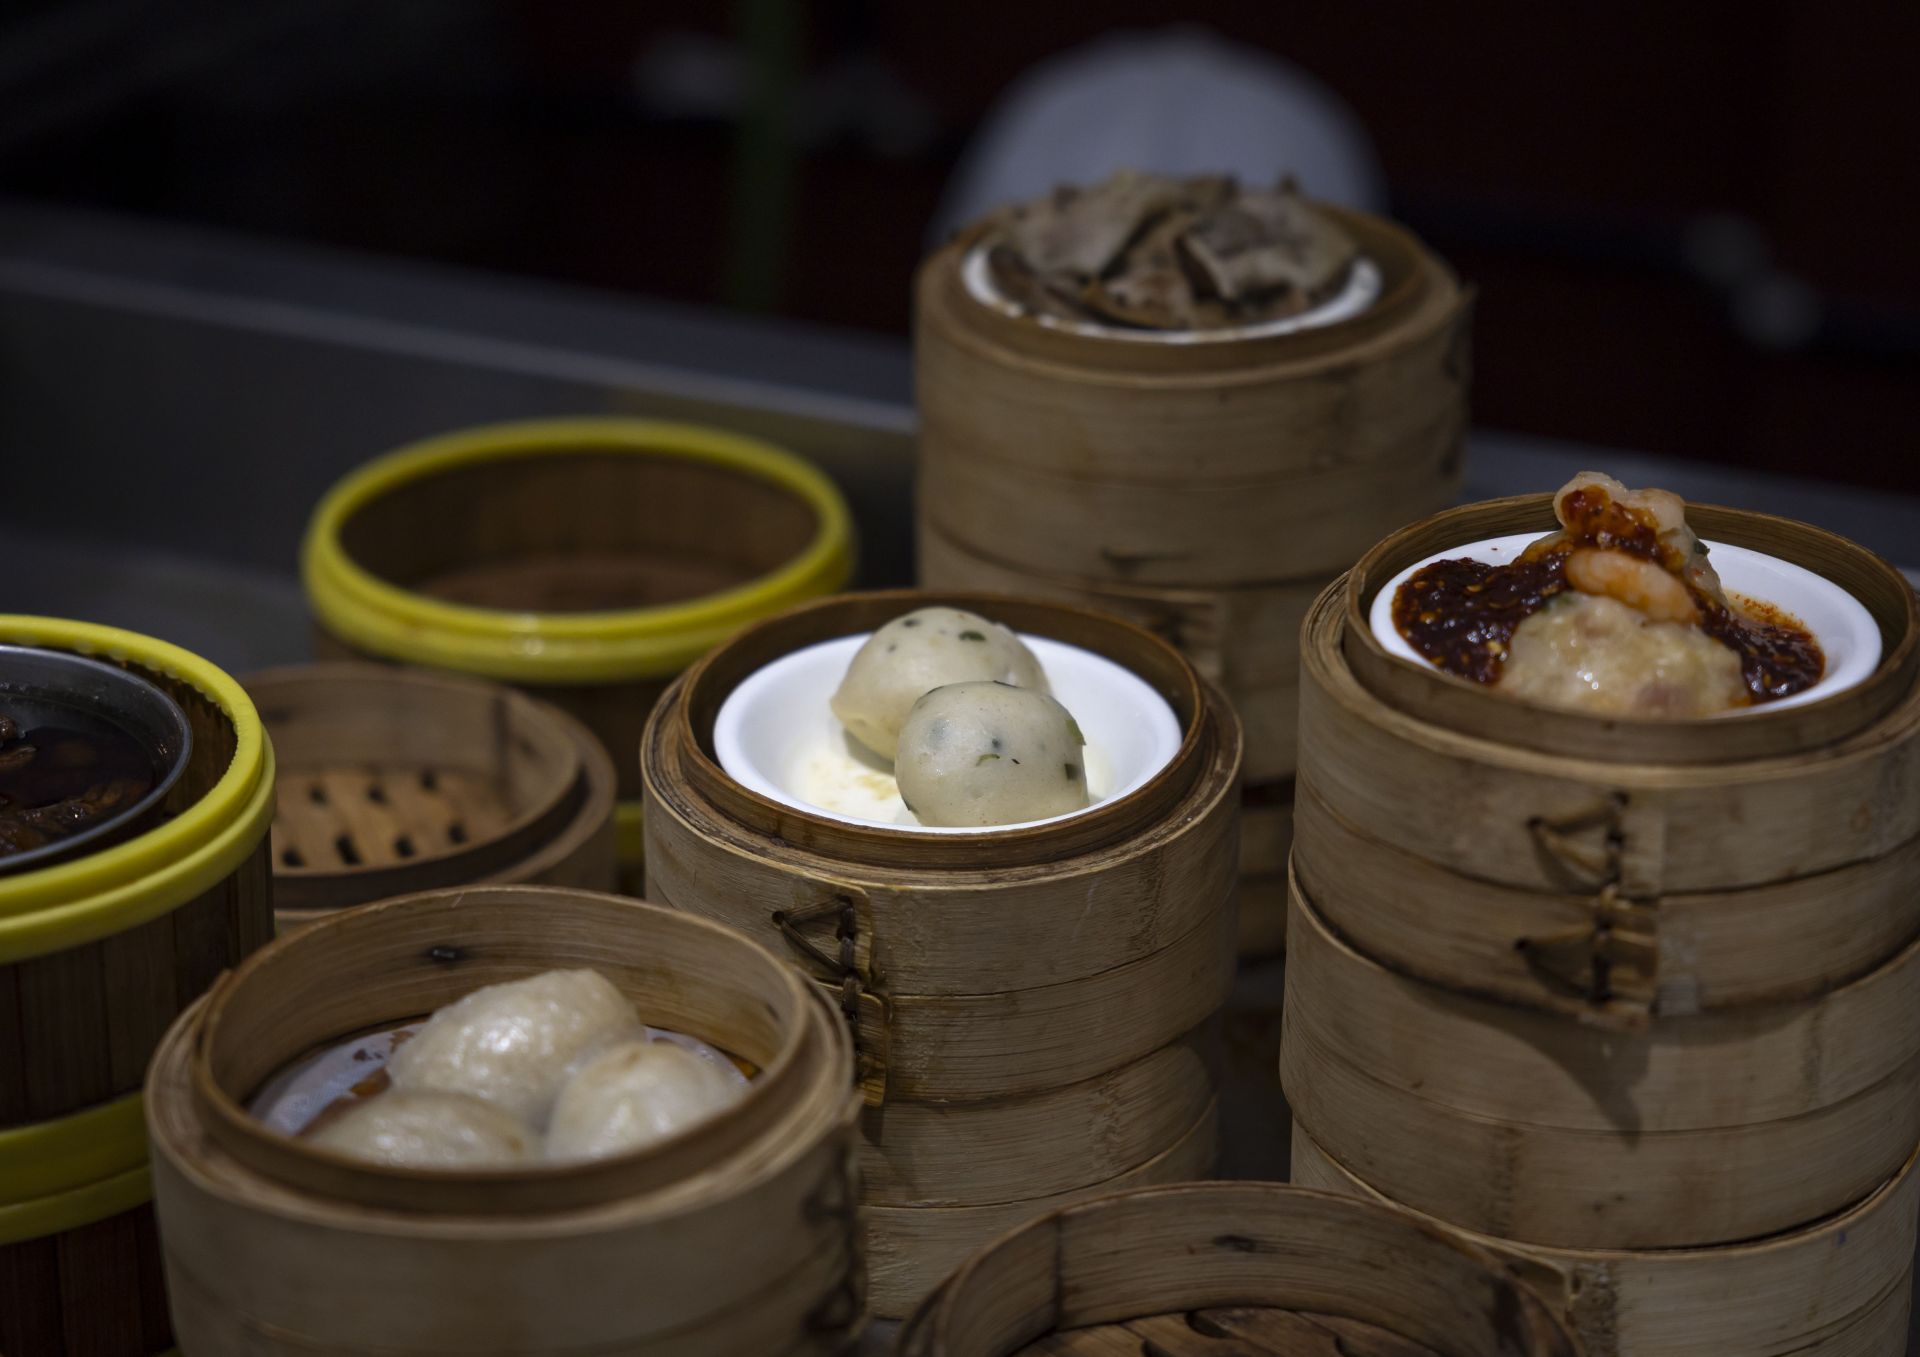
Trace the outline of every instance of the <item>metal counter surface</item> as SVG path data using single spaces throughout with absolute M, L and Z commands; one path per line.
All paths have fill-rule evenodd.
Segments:
M 0 203 L 0 539 L 8 564 L 0 609 L 98 620 L 169 638 L 236 672 L 308 657 L 308 626 L 293 571 L 298 539 L 311 503 L 341 473 L 385 448 L 444 429 L 493 420 L 609 410 L 718 423 L 780 441 L 820 463 L 849 493 L 863 542 L 863 584 L 911 580 L 912 411 L 910 357 L 903 343 L 30 206 Z M 1920 499 L 1477 429 L 1471 436 L 1464 500 L 1550 488 L 1588 466 L 1706 500 L 1793 515 L 1846 534 L 1900 562 L 1920 564 Z M 1283 966 L 1244 969 L 1227 1014 L 1230 1051 L 1222 1171 L 1229 1176 L 1285 1177 L 1289 1118 L 1275 1078 Z M 886 1352 L 892 1326 L 879 1326 L 861 1352 Z

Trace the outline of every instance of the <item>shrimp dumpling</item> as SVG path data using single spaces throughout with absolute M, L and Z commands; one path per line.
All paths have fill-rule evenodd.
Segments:
M 927 693 L 913 707 L 901 731 L 895 769 L 901 797 L 923 824 L 941 826 L 992 826 L 1045 818 L 1085 808 L 1089 803 L 1081 730 L 1067 709 L 1047 693 L 991 681 L 950 684 Z
M 390 1089 L 328 1120 L 309 1139 L 314 1145 L 364 1160 L 396 1166 L 435 1168 L 508 1166 L 537 1158 L 537 1136 L 523 1121 L 495 1104 L 465 1094 Z
M 973 613 L 949 607 L 929 607 L 913 611 L 882 626 L 859 648 L 831 702 L 831 709 L 856 740 L 884 758 L 895 758 L 900 730 L 915 702 L 924 694 L 943 685 L 986 679 L 1045 693 L 1048 683 L 1035 656 L 1009 629 Z
M 639 1026 L 636 1011 L 623 994 L 598 971 L 558 970 L 478 989 L 438 1011 L 410 1040 L 396 1049 L 386 1068 L 396 1089 L 462 1093 L 485 1099 L 534 1126 L 543 1125 L 566 1077 L 569 1064 L 589 1049 Z
M 596 1054 L 581 1065 L 564 1086 L 555 1105 L 547 1133 L 547 1158 L 561 1160 L 598 1158 L 633 1150 L 666 1138 L 717 1113 L 742 1098 L 746 1085 L 723 1067 L 668 1041 L 642 1040 L 624 1041 Z

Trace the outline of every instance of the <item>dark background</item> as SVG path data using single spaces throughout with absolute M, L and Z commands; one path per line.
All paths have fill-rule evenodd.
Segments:
M 1920 4 L 1767 0 L 1319 4 L 1208 0 L 1183 6 L 970 0 L 966 4 L 646 0 L 175 0 L 17 0 L 0 7 L 0 191 L 672 299 L 732 306 L 904 336 L 911 276 L 940 192 L 966 139 L 1010 80 L 1037 61 L 1110 30 L 1194 21 L 1297 62 L 1343 96 L 1368 126 L 1387 176 L 1393 209 L 1478 285 L 1476 420 L 1490 426 L 1911 491 L 1920 489 L 1920 260 L 1914 207 L 1920 203 Z

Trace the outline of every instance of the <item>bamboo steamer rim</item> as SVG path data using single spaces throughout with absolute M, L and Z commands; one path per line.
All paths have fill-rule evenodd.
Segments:
M 491 1216 L 539 1214 L 584 1207 L 680 1184 L 752 1137 L 754 1126 L 766 1124 L 806 1096 L 816 1033 L 803 976 L 748 938 L 704 919 L 634 899 L 559 887 L 481 886 L 423 892 L 336 912 L 259 950 L 219 981 L 192 1016 L 190 1077 L 193 1106 L 209 1138 L 241 1165 L 275 1182 L 337 1200 L 369 1206 Z M 760 1066 L 744 1097 L 721 1112 L 651 1146 L 608 1158 L 487 1170 L 398 1168 L 353 1158 L 274 1131 L 241 1105 L 256 1089 L 233 1089 L 218 1071 L 249 1037 L 272 1040 L 281 1034 L 250 1028 L 231 1016 L 255 986 L 277 986 L 303 975 L 318 981 L 330 961 L 350 960 L 354 943 L 406 928 L 410 917 L 432 911 L 452 923 L 463 908 L 478 911 L 492 906 L 599 911 L 603 919 L 646 920 L 648 930 L 678 930 L 709 948 L 726 948 L 750 965 L 761 1002 L 785 1029 L 781 1047 Z M 304 1042 L 250 1062 L 276 1072 L 315 1048 Z M 420 1015 L 382 1012 L 323 1041 Z M 485 934 L 453 928 L 456 946 L 478 945 Z
M 55 1119 L 0 1129 L 0 1209 L 71 1192 L 144 1165 L 147 1155 L 142 1095 L 137 1091 Z
M 1109 381 L 1136 388 L 1143 384 L 1183 385 L 1196 381 L 1217 386 L 1224 372 L 1246 369 L 1251 379 L 1268 380 L 1274 366 L 1318 367 L 1330 360 L 1345 361 L 1355 349 L 1392 335 L 1438 293 L 1448 300 L 1409 341 L 1444 323 L 1468 297 L 1448 268 L 1408 230 L 1382 217 L 1322 202 L 1313 206 L 1343 226 L 1382 273 L 1382 288 L 1374 302 L 1351 318 L 1281 334 L 1195 344 L 1157 344 L 1063 331 L 1005 313 L 974 298 L 964 282 L 964 260 L 993 228 L 986 220 L 966 229 L 924 264 L 921 295 L 957 330 L 1025 361 L 1057 365 L 1077 380 Z
M 1539 1296 L 1526 1286 L 1498 1256 L 1461 1233 L 1380 1201 L 1276 1182 L 1225 1181 L 1174 1184 L 1130 1190 L 1087 1199 L 1037 1217 L 981 1247 L 930 1294 L 903 1328 L 901 1351 L 919 1357 L 1012 1357 L 1046 1330 L 1016 1338 L 1010 1346 L 984 1342 L 976 1348 L 956 1339 L 953 1332 L 961 1318 L 992 1312 L 1001 1295 L 993 1270 L 998 1255 L 1033 1236 L 1059 1232 L 1074 1222 L 1134 1206 L 1163 1207 L 1176 1216 L 1184 1206 L 1225 1208 L 1253 1226 L 1264 1217 L 1284 1221 L 1301 1206 L 1373 1221 L 1406 1234 L 1434 1251 L 1455 1255 L 1488 1277 L 1498 1289 L 1502 1325 L 1514 1345 L 1501 1351 L 1538 1357 L 1575 1357 L 1573 1342 Z M 1125 1275 L 1099 1276 L 1083 1277 L 1076 1299 L 1081 1308 L 1101 1309 L 1100 1323 L 1164 1312 L 1137 1307 Z M 1065 1256 L 1060 1238 L 1046 1252 L 1054 1269 L 1054 1300 L 1046 1323 L 1060 1324 Z M 1237 1305 L 1275 1304 L 1275 1297 L 1247 1296 Z M 1356 1277 L 1373 1270 L 1356 1264 Z M 1076 1314 L 1072 1318 L 1084 1324 L 1090 1317 Z
M 1845 1236 L 1859 1221 L 1881 1209 L 1906 1187 L 1920 1167 L 1920 1146 L 1908 1158 L 1897 1172 L 1866 1197 L 1842 1210 L 1800 1226 L 1749 1239 L 1713 1245 L 1634 1250 L 1546 1245 L 1504 1240 L 1439 1220 L 1416 1208 L 1393 1201 L 1352 1172 L 1296 1119 L 1290 1133 L 1309 1142 L 1313 1150 L 1370 1202 L 1376 1203 L 1457 1235 L 1479 1247 L 1508 1247 L 1538 1254 L 1548 1254 L 1603 1268 L 1623 1261 L 1668 1260 L 1714 1260 L 1736 1252 L 1795 1247 L 1819 1238 Z
M 273 814 L 274 763 L 272 750 L 251 699 L 234 679 L 203 659 L 171 644 L 118 628 L 37 616 L 0 615 L 0 641 L 60 650 L 135 666 L 191 687 L 216 706 L 233 728 L 236 749 L 226 770 L 204 796 L 176 816 L 120 844 L 63 863 L 0 878 L 0 965 L 82 945 L 160 917 L 197 897 L 238 868 L 266 833 Z
M 458 673 L 413 670 L 375 663 L 342 661 L 281 666 L 255 671 L 240 680 L 269 726 L 275 700 L 298 701 L 303 690 L 324 689 L 328 698 L 348 703 L 381 703 L 410 691 L 424 698 L 454 690 L 476 701 L 497 702 L 512 712 L 504 723 L 529 735 L 542 749 L 558 755 L 518 810 L 490 836 L 406 859 L 404 864 L 288 868 L 276 861 L 274 871 L 277 908 L 301 907 L 282 898 L 287 892 L 341 887 L 357 879 L 376 880 L 387 876 L 457 868 L 476 881 L 511 864 L 528 850 L 551 839 L 578 815 L 586 778 L 582 744 L 576 736 L 579 724 L 560 710 L 518 690 Z M 282 761 L 283 776 L 307 771 Z
M 1823 528 L 1755 511 L 1689 502 L 1687 522 L 1702 536 L 1770 554 L 1818 573 L 1844 588 L 1871 611 L 1883 634 L 1882 658 L 1872 675 L 1851 688 L 1800 706 L 1731 717 L 1668 719 L 1610 717 L 1557 709 L 1502 696 L 1494 689 L 1390 653 L 1373 633 L 1368 612 L 1379 590 L 1401 570 L 1435 551 L 1509 533 L 1557 529 L 1552 493 L 1535 493 L 1459 506 L 1401 530 L 1371 548 L 1330 590 L 1342 598 L 1339 652 L 1365 691 L 1396 711 L 1473 738 L 1607 763 L 1697 764 L 1788 756 L 1835 743 L 1882 719 L 1912 692 L 1920 665 L 1920 597 L 1896 568 L 1871 551 Z
M 676 746 L 679 769 L 691 792 L 727 818 L 800 848 L 864 865 L 933 867 L 996 872 L 1008 867 L 1051 863 L 1136 836 L 1193 788 L 1219 743 L 1230 745 L 1237 784 L 1240 736 L 1237 718 L 1182 654 L 1164 639 L 1114 616 L 1063 603 L 984 592 L 900 589 L 843 594 L 813 602 L 757 623 L 709 653 L 681 677 L 650 719 L 642 751 L 651 751 L 662 734 Z M 809 644 L 874 630 L 902 613 L 933 605 L 970 610 L 1021 633 L 1035 634 L 1093 651 L 1127 668 L 1169 702 L 1182 726 L 1182 744 L 1168 763 L 1137 789 L 1066 818 L 1027 828 L 944 834 L 866 827 L 776 801 L 738 783 L 719 764 L 712 740 L 715 717 L 732 689 L 766 664 Z M 662 719 L 672 724 L 663 732 L 654 728 Z
M 361 467 L 330 489 L 313 513 L 302 548 L 302 574 L 310 603 L 321 623 L 351 645 L 394 659 L 518 682 L 582 685 L 672 674 L 742 625 L 767 613 L 844 586 L 852 571 L 853 535 L 850 512 L 833 482 L 808 461 L 762 440 L 698 425 L 611 417 L 508 422 L 450 433 L 402 447 Z M 444 602 L 387 582 L 352 560 L 342 541 L 343 528 L 361 508 L 394 490 L 451 471 L 492 462 L 589 453 L 680 459 L 733 471 L 770 483 L 800 499 L 817 519 L 813 539 L 792 561 L 748 583 L 685 601 L 643 608 L 558 613 L 515 611 Z

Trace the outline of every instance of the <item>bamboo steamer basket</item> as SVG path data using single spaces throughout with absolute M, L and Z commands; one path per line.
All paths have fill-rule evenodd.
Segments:
M 1740 511 L 1693 505 L 1688 517 L 1703 537 L 1765 551 L 1823 574 L 1856 595 L 1880 623 L 1884 655 L 1859 687 L 1801 707 L 1715 721 L 1611 721 L 1528 706 L 1386 653 L 1364 620 L 1376 591 L 1404 565 L 1449 545 L 1553 524 L 1546 495 L 1456 509 L 1386 539 L 1318 602 L 1304 633 L 1301 770 L 1296 801 L 1296 923 L 1313 921 L 1313 958 L 1292 970 L 1282 1077 L 1297 1115 L 1319 1144 L 1389 1196 L 1471 1230 L 1566 1248 L 1693 1248 L 1794 1228 L 1849 1207 L 1897 1171 L 1920 1136 L 1920 1036 L 1909 1016 L 1920 908 L 1903 884 L 1920 854 L 1920 699 L 1914 594 L 1895 570 L 1862 549 L 1811 527 Z M 1328 1008 L 1360 992 L 1363 1008 Z M 1417 1136 L 1390 1124 L 1414 1115 Z
M 469 883 L 542 884 L 606 891 L 616 886 L 614 828 L 615 776 L 610 758 L 585 727 L 558 709 L 501 685 L 461 677 L 368 664 L 334 663 L 264 670 L 245 679 L 280 759 L 273 841 L 275 913 L 281 931 L 307 924 L 328 911 L 423 889 Z
M 1206 1183 L 1116 1193 L 1054 1211 L 1000 1238 L 965 1262 L 917 1312 L 900 1335 L 900 1357 L 1078 1357 L 1146 1353 L 1183 1357 L 1245 1352 L 1337 1352 L 1392 1357 L 1574 1357 L 1578 1348 L 1545 1306 L 1491 1253 L 1394 1209 L 1325 1192 L 1265 1183 Z
M 1343 944 L 1305 897 L 1295 894 L 1280 1072 L 1290 1107 L 1318 1141 L 1391 1198 L 1478 1232 L 1569 1248 L 1687 1248 L 1757 1237 L 1831 1215 L 1868 1195 L 1911 1155 L 1920 1127 L 1920 942 L 1862 980 L 1810 1000 L 1718 1010 L 1616 1031 L 1457 992 L 1394 973 Z
M 1920 1176 L 1911 1155 L 1896 1175 L 1850 1209 L 1797 1231 L 1709 1249 L 1636 1251 L 1554 1249 L 1463 1231 L 1460 1236 L 1509 1262 L 1574 1330 L 1589 1357 L 1776 1357 L 1816 1352 L 1823 1357 L 1902 1357 L 1906 1350 Z M 1330 1156 L 1298 1123 L 1292 1138 L 1295 1183 L 1395 1205 Z M 1420 1214 L 1426 1226 L 1445 1229 L 1440 1221 Z
M 336 913 L 263 949 L 170 1031 L 149 1075 L 147 1110 L 168 1286 L 183 1347 L 197 1356 L 336 1353 L 467 1354 L 618 1352 L 704 1357 L 743 1353 L 824 1354 L 844 1350 L 861 1324 L 850 1045 L 832 1009 L 784 963 L 725 928 L 633 900 L 550 887 L 483 886 L 411 896 Z M 420 1016 L 480 986 L 581 965 L 598 969 L 635 1000 L 645 1021 L 708 1040 L 759 1070 L 747 1098 L 701 1127 L 632 1155 L 521 1170 L 421 1171 L 366 1164 L 272 1132 L 242 1105 L 271 1076 L 318 1046 Z
M 1172 640 L 1228 692 L 1246 724 L 1246 777 L 1260 783 L 1294 772 L 1299 624 L 1322 585 L 1383 533 L 1450 503 L 1458 484 L 1466 419 L 1468 296 L 1442 262 L 1396 225 L 1364 215 L 1330 209 L 1384 274 L 1380 298 L 1354 319 L 1277 336 L 1205 342 L 1145 342 L 1066 332 L 1004 314 L 969 295 L 962 266 L 985 228 L 964 233 L 923 265 L 917 282 L 916 387 L 920 416 L 918 519 L 921 581 L 929 587 L 982 589 L 1052 598 L 1124 616 Z
M 649 896 L 732 925 L 785 954 L 831 993 L 851 1024 L 866 1103 L 862 1151 L 876 1313 L 904 1315 L 955 1259 L 995 1232 L 1074 1193 L 1203 1172 L 1212 1159 L 1218 1069 L 1212 1020 L 1231 985 L 1239 774 L 1239 729 L 1223 698 L 1169 645 L 1119 620 L 1036 600 L 906 591 L 842 596 L 796 610 L 743 633 L 692 668 L 658 706 L 642 746 Z M 935 604 L 971 609 L 1020 631 L 1075 644 L 1123 664 L 1167 698 L 1185 731 L 1172 763 L 1136 792 L 1068 820 L 1022 829 L 948 835 L 866 828 L 768 800 L 725 775 L 712 751 L 718 707 L 739 683 L 770 661 L 828 638 L 870 631 L 906 610 Z
M 99 1356 L 162 1352 L 170 1341 L 152 1218 L 140 1089 L 146 1064 L 167 1025 L 222 972 L 271 937 L 267 835 L 273 801 L 273 755 L 250 701 L 231 677 L 183 650 L 131 632 L 47 618 L 0 616 L 0 641 L 76 653 L 119 665 L 159 685 L 187 714 L 194 739 L 186 770 L 168 794 L 163 819 L 133 838 L 57 864 L 0 877 L 0 1258 L 0 1352 Z
M 316 508 L 302 549 L 302 572 L 321 659 L 369 657 L 511 682 L 579 719 L 604 743 L 619 773 L 618 841 L 622 860 L 636 880 L 643 839 L 632 757 L 648 711 L 676 672 L 749 622 L 844 586 L 852 574 L 853 538 L 848 507 L 829 479 L 809 463 L 763 441 L 704 427 L 621 418 L 573 418 L 487 426 L 432 438 L 376 459 L 334 486 Z

